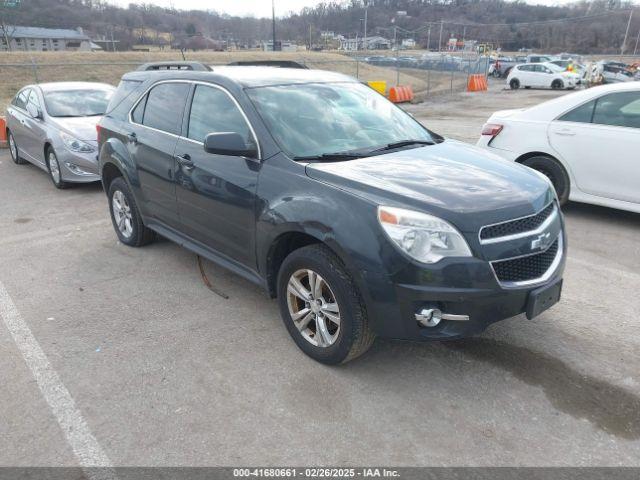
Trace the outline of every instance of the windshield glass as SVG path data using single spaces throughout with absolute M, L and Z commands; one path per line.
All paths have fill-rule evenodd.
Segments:
M 566 69 L 564 68 L 552 63 L 547 63 L 545 64 L 551 71 L 556 72 L 562 72 Z
M 283 150 L 292 157 L 309 157 L 340 152 L 352 152 L 358 150 L 371 150 L 408 139 L 427 142 L 435 142 L 430 133 L 409 115 L 370 88 L 358 83 L 331 83 L 327 84 L 309 84 L 263 87 L 246 90 L 273 136 Z
M 81 90 L 53 91 L 44 93 L 45 102 L 48 114 L 53 117 L 75 117 L 104 115 L 110 99 L 113 94 L 113 90 L 100 89 L 102 90 Z

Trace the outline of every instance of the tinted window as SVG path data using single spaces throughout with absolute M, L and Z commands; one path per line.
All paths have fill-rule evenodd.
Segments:
M 231 132 L 238 133 L 249 142 L 253 141 L 248 125 L 235 104 L 224 91 L 215 88 L 198 85 L 195 91 L 192 103 L 189 121 L 188 138 L 202 142 L 209 133 Z
M 598 99 L 594 112 L 593 119 L 593 123 L 605 125 L 620 126 L 635 128 L 640 128 L 640 92 L 624 92 L 607 95 Z
M 111 99 L 107 111 L 109 112 L 115 108 L 136 89 L 143 83 L 139 81 L 127 80 L 122 80 L 118 86 L 118 87 Z
M 107 106 L 114 90 L 108 89 L 90 90 L 92 89 L 83 89 L 81 90 L 64 90 L 46 92 L 44 98 L 47 110 L 50 116 L 55 117 L 78 117 L 103 115 L 106 111 Z
M 528 65 L 522 65 L 524 66 L 519 66 L 518 69 L 522 71 L 531 71 L 533 70 L 532 66 Z
M 26 89 L 18 93 L 14 99 L 12 103 L 15 106 L 19 108 L 26 109 L 26 106 L 30 89 Z
M 559 120 L 564 121 L 584 123 L 590 123 L 592 119 L 594 107 L 596 102 L 597 101 L 593 100 L 574 109 L 560 117 Z
M 144 113 L 145 108 L 148 95 L 145 95 L 143 99 L 139 102 L 135 108 L 132 113 L 132 118 L 133 122 L 140 124 L 142 124 Z
M 190 86 L 186 83 L 165 83 L 155 87 L 149 92 L 144 113 L 143 121 L 143 125 L 173 134 L 179 134 L 181 130 L 180 125 L 187 96 Z

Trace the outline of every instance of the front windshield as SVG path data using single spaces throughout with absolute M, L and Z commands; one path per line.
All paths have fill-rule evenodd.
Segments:
M 342 152 L 370 150 L 406 140 L 435 142 L 429 132 L 405 112 L 368 87 L 358 83 L 328 83 L 263 87 L 246 90 L 273 136 L 283 150 L 292 157 L 311 157 Z
M 548 68 L 554 72 L 561 72 L 565 71 L 565 68 L 563 68 L 555 64 L 551 63 L 546 63 L 548 64 L 545 64 Z
M 103 89 L 98 90 L 81 90 L 51 91 L 44 94 L 45 103 L 48 114 L 53 117 L 78 117 L 104 115 L 110 99 L 113 94 L 113 90 Z

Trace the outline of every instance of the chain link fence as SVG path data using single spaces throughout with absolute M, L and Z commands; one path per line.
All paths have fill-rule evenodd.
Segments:
M 418 100 L 425 100 L 433 95 L 461 92 L 466 90 L 469 74 L 486 74 L 490 63 L 488 57 L 474 56 L 461 56 L 433 53 L 406 55 L 391 54 L 382 56 L 371 51 L 372 55 L 322 55 L 306 54 L 299 57 L 287 57 L 309 68 L 334 71 L 355 77 L 364 82 L 375 81 L 383 81 L 387 83 L 388 88 L 398 85 L 407 85 L 412 87 Z M 55 61 L 48 61 L 42 56 L 31 58 L 29 62 L 11 62 L 11 56 L 0 62 L 0 109 L 4 108 L 19 89 L 28 84 L 45 82 L 74 81 L 103 82 L 117 85 L 122 75 L 149 61 L 155 61 L 152 54 L 139 61 L 110 61 L 116 54 L 109 54 L 109 61 L 74 61 L 74 54 L 68 54 L 69 61 L 59 61 L 61 57 L 57 56 Z M 205 57 L 194 56 L 188 60 L 199 60 L 214 67 L 224 63 L 207 61 Z M 178 54 L 174 60 L 181 60 Z M 161 61 L 168 61 L 164 55 Z M 267 54 L 264 59 L 271 59 Z

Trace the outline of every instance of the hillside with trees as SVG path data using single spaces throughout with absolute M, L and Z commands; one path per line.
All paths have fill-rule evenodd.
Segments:
M 367 30 L 369 35 L 379 35 L 387 37 L 414 38 L 420 47 L 438 48 L 441 28 L 443 41 L 451 37 L 489 42 L 506 50 L 525 48 L 583 53 L 618 53 L 625 34 L 632 3 L 619 0 L 580 1 L 567 6 L 553 7 L 530 5 L 520 1 L 488 0 L 368 0 Z M 211 48 L 211 41 L 234 44 L 245 49 L 271 37 L 271 19 L 233 17 L 213 11 L 188 11 L 154 6 L 150 3 L 119 8 L 103 0 L 22 0 L 17 8 L 1 8 L 2 21 L 6 24 L 60 28 L 82 28 L 93 36 L 118 40 L 118 49 L 128 49 L 137 44 L 180 45 L 199 35 L 208 40 L 196 42 L 198 48 Z M 349 38 L 364 35 L 365 0 L 328 2 L 280 17 L 277 22 L 278 38 L 306 45 L 322 45 L 321 31 L 331 31 Z M 627 50 L 632 52 L 640 27 L 640 8 L 631 24 Z

